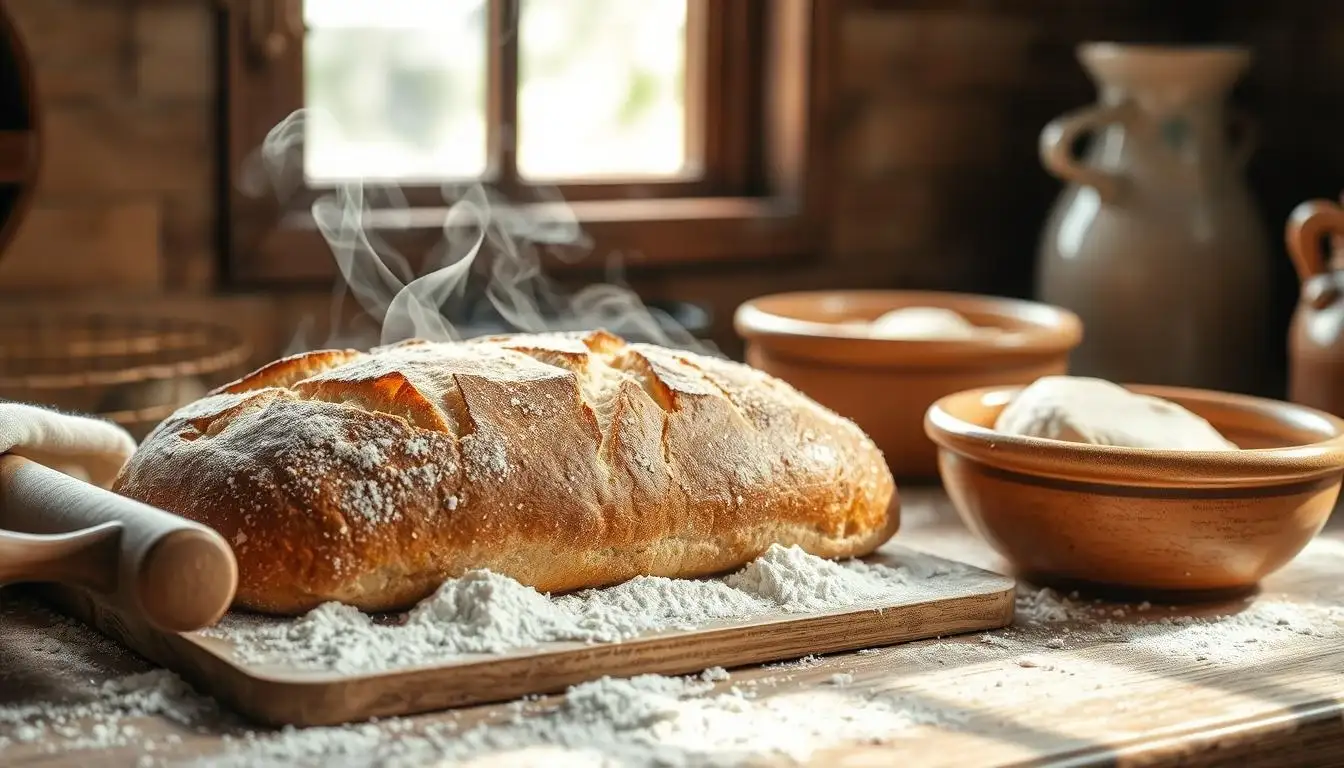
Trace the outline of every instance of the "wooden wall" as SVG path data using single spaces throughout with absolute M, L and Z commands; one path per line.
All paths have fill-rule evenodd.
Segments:
M 1336 115 L 1344 105 L 1344 5 L 1317 0 L 1275 4 L 1246 2 L 1169 4 L 1155 0 L 821 0 L 844 5 L 833 107 L 819 127 L 831 147 L 832 218 L 828 249 L 807 266 L 738 268 L 730 265 L 689 273 L 667 272 L 639 277 L 637 287 L 651 297 L 707 299 L 716 306 L 720 338 L 732 345 L 726 319 L 737 302 L 762 292 L 801 287 L 892 286 L 1028 294 L 1038 229 L 1058 187 L 1038 166 L 1036 133 L 1052 116 L 1092 100 L 1093 90 L 1073 59 L 1073 47 L 1082 40 L 1238 39 L 1256 44 L 1261 57 L 1241 96 L 1264 120 L 1264 146 L 1251 171 L 1272 231 L 1299 199 L 1344 190 L 1344 140 L 1336 137 Z M 105 305 L 138 295 L 141 305 L 212 314 L 249 326 L 266 356 L 289 338 L 299 317 L 326 305 L 322 294 L 230 296 L 221 271 L 215 210 L 219 197 L 215 34 L 213 0 L 3 0 L 33 50 L 46 122 L 47 158 L 37 205 L 0 265 L 0 295 L 12 302 L 53 294 L 92 296 Z M 1284 258 L 1276 289 L 1285 312 L 1294 294 Z
M 33 58 L 45 138 L 45 156 L 37 201 L 17 238 L 0 261 L 0 291 L 82 291 L 144 293 L 186 290 L 207 291 L 215 287 L 216 113 L 215 41 L 212 3 L 201 0 L 3 0 Z

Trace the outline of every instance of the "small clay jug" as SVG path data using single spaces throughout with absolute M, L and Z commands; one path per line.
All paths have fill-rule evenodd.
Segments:
M 1344 269 L 1328 261 L 1324 240 L 1344 235 L 1344 209 L 1332 201 L 1321 199 L 1303 202 L 1290 215 L 1285 234 L 1288 251 L 1302 283 L 1299 301 L 1291 322 L 1289 334 L 1289 397 L 1291 401 L 1344 416 Z
M 1083 321 L 1086 336 L 1071 358 L 1071 373 L 1133 383 L 1162 384 L 1259 393 L 1268 387 L 1271 259 L 1267 234 L 1242 172 L 1253 145 L 1248 119 L 1227 107 L 1229 92 L 1250 63 L 1250 51 L 1236 47 L 1174 47 L 1088 43 L 1077 54 L 1099 90 L 1097 103 L 1051 121 L 1040 135 L 1040 154 L 1046 170 L 1067 183 L 1045 225 L 1037 261 L 1036 296 L 1042 301 L 1075 311 Z M 1085 133 L 1095 137 L 1084 157 L 1074 156 L 1073 145 Z

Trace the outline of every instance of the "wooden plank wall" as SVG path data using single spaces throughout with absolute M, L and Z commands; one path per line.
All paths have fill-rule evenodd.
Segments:
M 216 63 L 212 3 L 200 0 L 4 0 L 32 55 L 45 127 L 45 156 L 36 205 L 0 264 L 0 290 L 19 292 L 123 291 L 131 294 L 212 290 L 216 285 L 215 184 Z
M 1336 196 L 1344 186 L 1344 142 L 1336 116 L 1344 106 L 1344 5 L 1324 0 L 1165 3 L 1152 0 L 819 0 L 844 5 L 833 107 L 818 128 L 831 147 L 832 217 L 828 248 L 810 264 L 791 267 L 720 268 L 642 276 L 636 286 L 650 297 L 703 298 L 715 306 L 720 342 L 735 350 L 727 319 L 737 302 L 766 291 L 808 287 L 882 286 L 951 289 L 1025 295 L 1029 292 L 1036 237 L 1058 185 L 1041 171 L 1036 158 L 1036 132 L 1051 117 L 1092 100 L 1092 88 L 1073 60 L 1073 47 L 1082 40 L 1242 39 L 1260 48 L 1260 61 L 1240 96 L 1263 119 L 1264 147 L 1251 168 L 1271 230 L 1277 230 L 1293 203 L 1308 196 Z M 192 307 L 253 328 L 264 356 L 289 337 L 298 318 L 312 311 L 325 316 L 326 292 L 219 298 L 228 291 L 218 250 L 216 32 L 212 0 L 3 0 L 33 50 L 47 123 L 47 160 L 37 205 L 0 265 L 0 295 L 11 301 L 95 293 L 102 304 L 137 295 L 143 306 Z M 1276 290 L 1284 323 L 1295 292 L 1292 277 L 1281 257 Z

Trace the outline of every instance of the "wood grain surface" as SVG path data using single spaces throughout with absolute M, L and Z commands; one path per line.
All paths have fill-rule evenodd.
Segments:
M 606 676 L 625 677 L 643 674 L 694 674 L 714 665 L 729 668 L 1004 627 L 1013 619 L 1014 580 L 977 568 L 970 568 L 899 547 L 889 547 L 869 561 L 928 573 L 939 567 L 952 570 L 897 598 L 857 605 L 841 610 L 801 614 L 771 614 L 742 621 L 718 622 L 699 630 L 655 633 L 619 643 L 556 643 L 499 655 L 476 655 L 427 666 L 353 675 L 273 665 L 251 666 L 235 655 L 229 642 L 197 633 L 175 634 L 158 631 L 134 615 L 67 592 L 57 599 L 64 609 L 135 651 L 175 671 L 253 720 L 276 725 L 329 725 L 565 691 L 567 687 Z M 255 617 L 260 624 L 284 619 Z
M 1179 643 L 1151 642 L 1126 642 L 1113 628 L 1156 616 L 1215 615 L 1249 609 L 1245 603 L 1204 606 L 1142 606 L 1105 602 L 1092 605 L 1086 619 L 1032 625 L 1031 588 L 1023 585 L 1015 625 L 995 632 L 913 642 L 862 653 L 841 653 L 789 664 L 737 669 L 719 688 L 757 688 L 770 696 L 815 697 L 819 708 L 886 700 L 936 713 L 929 723 L 891 733 L 872 744 L 833 744 L 813 754 L 810 764 L 848 766 L 1266 766 L 1339 765 L 1344 755 L 1344 645 L 1337 633 L 1268 632 L 1241 657 L 1222 658 Z M 54 653 L 55 637 L 71 634 L 61 619 L 0 589 L 0 709 L 17 704 L 41 705 L 77 698 L 89 685 L 149 668 L 108 643 L 64 644 Z M 0 763 L 25 766 L 134 765 L 145 742 L 162 743 L 171 733 L 181 741 L 155 753 L 162 758 L 207 758 L 226 754 L 238 744 L 236 725 L 196 730 L 161 716 L 125 718 L 139 733 L 134 742 L 95 754 L 79 747 L 79 740 L 53 735 L 0 752 Z M 1267 582 L 1249 608 L 1267 604 L 1296 605 L 1344 619 L 1344 525 L 1333 524 L 1294 562 Z M 1004 564 L 960 526 L 941 491 L 906 489 L 906 515 L 898 543 L 993 570 Z M 517 711 L 506 703 L 409 718 L 377 737 L 392 743 L 453 719 L 462 730 L 477 723 L 507 721 Z M 838 673 L 852 674 L 852 682 L 841 689 L 827 683 Z M 560 697 L 545 697 L 529 706 L 555 706 Z

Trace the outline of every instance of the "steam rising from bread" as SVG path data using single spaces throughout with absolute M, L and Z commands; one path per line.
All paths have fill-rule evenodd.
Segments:
M 591 247 L 572 211 L 556 194 L 539 205 L 514 206 L 480 184 L 440 189 L 447 212 L 442 221 L 442 239 L 423 259 L 420 275 L 415 275 L 409 261 L 381 238 L 378 232 L 411 222 L 420 212 L 411 210 L 399 187 L 354 180 L 317 199 L 312 205 L 313 220 L 332 251 L 342 277 L 336 300 L 341 303 L 348 289 L 368 315 L 380 325 L 380 343 L 387 344 L 415 337 L 441 341 L 461 339 L 463 329 L 453 324 L 451 308 L 462 309 L 472 280 L 485 280 L 481 294 L 512 332 L 603 329 L 669 346 L 713 353 L 663 312 L 646 306 L 634 292 L 620 283 L 620 254 L 608 256 L 608 282 L 589 286 L 571 295 L 563 291 L 542 271 L 541 249 L 567 261 L 587 256 Z M 298 110 L 272 129 L 243 178 L 244 193 L 261 195 L 267 185 L 284 201 L 302 186 L 306 110 Z M 333 321 L 332 334 L 338 334 L 339 322 Z

